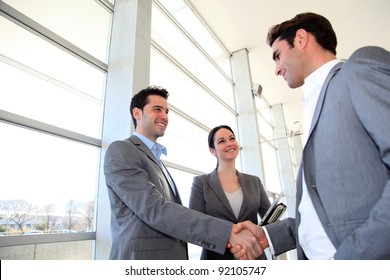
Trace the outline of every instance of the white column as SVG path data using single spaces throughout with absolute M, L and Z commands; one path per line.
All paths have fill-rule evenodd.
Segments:
M 111 142 L 129 137 L 132 129 L 132 120 L 129 110 L 131 98 L 135 93 L 149 85 L 150 63 L 151 23 L 151 14 L 152 0 L 116 0 L 113 18 L 112 33 L 110 45 L 108 66 L 107 83 L 104 110 L 104 122 L 102 133 L 102 147 L 100 165 L 99 190 L 97 200 L 97 212 L 96 245 L 95 259 L 108 259 L 111 246 L 111 237 L 110 226 L 111 212 L 103 169 L 103 163 L 106 149 Z
M 242 148 L 240 153 L 242 164 L 242 171 L 246 173 L 256 175 L 264 182 L 264 172 L 261 158 L 261 149 L 259 139 L 258 127 L 256 115 L 256 107 L 252 91 L 252 83 L 250 71 L 250 67 L 248 57 L 248 52 L 245 48 L 233 53 L 231 58 L 233 75 L 233 81 L 235 82 L 234 89 L 236 101 L 236 109 L 239 114 L 237 118 L 238 130 L 238 137 L 239 143 Z

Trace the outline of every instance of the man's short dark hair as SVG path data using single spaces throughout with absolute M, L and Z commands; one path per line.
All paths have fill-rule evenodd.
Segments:
M 273 43 L 277 40 L 286 40 L 290 47 L 294 47 L 294 39 L 296 35 L 297 30 L 303 29 L 312 34 L 315 38 L 318 44 L 323 48 L 331 52 L 336 55 L 337 40 L 336 35 L 329 20 L 322 16 L 314 13 L 302 13 L 297 15 L 293 18 L 282 23 L 272 26 L 269 30 L 267 36 L 267 44 L 272 47 Z

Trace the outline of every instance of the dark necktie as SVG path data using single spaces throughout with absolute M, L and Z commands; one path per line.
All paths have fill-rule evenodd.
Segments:
M 164 174 L 167 179 L 172 191 L 175 196 L 176 196 L 177 192 L 175 184 L 173 180 L 165 166 L 161 160 L 160 159 L 159 163 L 162 170 Z

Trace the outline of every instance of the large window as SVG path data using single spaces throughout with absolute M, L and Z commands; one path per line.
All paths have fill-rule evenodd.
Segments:
M 260 98 L 255 98 L 256 107 L 257 113 L 257 117 L 260 135 L 260 139 L 262 154 L 262 159 L 264 171 L 264 182 L 268 192 L 273 194 L 277 194 L 282 191 L 279 172 L 279 167 L 277 155 L 277 149 L 274 134 L 274 128 L 271 114 L 270 107 L 264 97 Z
M 133 72 L 122 71 L 121 65 L 112 64 L 108 75 L 108 58 L 114 7 L 114 0 L 8 0 L 0 2 L 0 135 L 0 247 L 0 259 L 91 259 L 108 257 L 110 237 L 107 230 L 109 223 L 109 204 L 106 191 L 98 189 L 105 186 L 100 164 L 107 146 L 117 135 L 129 135 L 128 126 L 115 126 L 124 121 L 122 109 L 130 103 L 132 86 L 127 86 Z M 163 158 L 179 187 L 183 204 L 187 206 L 194 176 L 212 171 L 216 166 L 216 159 L 208 152 L 207 135 L 212 127 L 223 124 L 231 126 L 241 141 L 249 136 L 240 135 L 231 66 L 231 54 L 223 46 L 194 11 L 187 0 L 153 0 L 152 15 L 151 46 L 147 38 L 141 42 L 151 48 L 149 84 L 163 86 L 169 91 L 170 121 L 165 136 L 158 140 L 168 148 L 168 156 Z M 261 144 L 266 178 L 263 182 L 270 192 L 280 192 L 280 186 L 276 146 L 272 143 L 273 127 L 267 104 L 257 104 Z M 128 40 L 122 49 L 123 39 L 113 35 L 111 58 L 120 53 L 119 60 L 128 69 L 132 69 Z M 190 244 L 190 259 L 199 259 L 200 247 Z M 115 17 L 114 26 L 120 26 L 124 18 Z M 238 158 L 236 169 L 241 170 L 242 158 Z M 102 209 L 97 226 L 96 209 Z M 117 5 L 128 8 L 126 0 Z M 136 81 L 137 86 L 146 82 Z M 117 88 L 126 89 L 118 93 Z M 95 228 L 105 228 L 99 232 Z M 139 27 L 125 25 L 134 29 Z
M 101 141 L 102 111 L 109 39 L 112 13 L 109 3 L 90 0 L 44 0 L 26 1 L 6 0 L 0 2 L 0 135 L 0 169 L 2 174 L 0 178 L 0 259 L 93 259 L 96 194 Z
M 200 174 L 211 172 L 216 166 L 216 161 L 209 151 L 207 141 L 207 136 L 210 129 L 217 125 L 226 124 L 232 127 L 237 134 L 237 127 L 233 83 L 231 79 L 230 55 L 210 32 L 184 0 L 154 1 L 152 12 L 152 38 L 151 61 L 151 73 L 150 78 L 151 84 L 163 86 L 170 92 L 169 102 L 171 109 L 169 125 L 165 136 L 158 141 L 168 147 L 168 155 L 165 159 L 179 187 L 183 204 L 187 206 L 193 177 Z M 199 259 L 200 247 L 190 245 L 190 259 Z

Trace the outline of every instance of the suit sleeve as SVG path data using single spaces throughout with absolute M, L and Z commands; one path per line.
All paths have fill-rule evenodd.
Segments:
M 232 227 L 232 223 L 197 212 L 175 203 L 167 201 L 162 193 L 161 194 L 149 178 L 149 174 L 145 170 L 145 165 L 154 163 L 150 161 L 146 162 L 141 159 L 139 152 L 135 146 L 127 144 L 122 141 L 118 141 L 111 144 L 106 153 L 104 167 L 107 185 L 117 196 L 126 207 L 130 209 L 132 213 L 149 226 L 159 231 L 168 235 L 206 248 L 219 253 L 224 253 L 229 239 Z M 123 215 L 123 213 L 116 213 L 116 215 Z
M 296 248 L 296 236 L 295 223 L 295 219 L 291 218 L 286 218 L 288 219 L 281 220 L 274 223 L 269 224 L 265 226 L 271 239 L 275 255 L 279 255 L 285 252 Z
M 347 75 L 348 85 L 348 90 L 357 116 L 372 140 L 378 149 L 379 156 L 383 164 L 383 171 L 387 180 L 380 193 L 375 193 L 379 198 L 367 217 L 367 220 L 342 242 L 335 255 L 335 259 L 351 259 L 351 257 L 358 259 L 378 259 L 389 258 L 390 252 L 390 149 L 390 53 L 382 48 L 373 47 L 361 48 L 353 54 L 345 66 Z M 368 183 L 367 188 L 371 188 Z
M 191 191 L 189 203 L 189 208 L 196 210 L 200 212 L 205 213 L 205 202 L 204 197 L 203 186 L 202 181 L 199 176 L 195 176 L 197 177 L 194 177 L 192 186 Z

